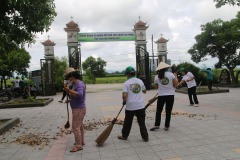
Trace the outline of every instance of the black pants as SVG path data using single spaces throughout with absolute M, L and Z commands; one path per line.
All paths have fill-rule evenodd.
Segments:
M 193 87 L 189 88 L 188 89 L 188 93 L 190 104 L 195 104 L 193 103 L 198 104 L 199 103 L 197 98 L 196 91 L 196 86 Z M 194 102 L 192 101 L 194 100 Z M 192 99 L 193 97 L 193 100 Z
M 143 107 L 143 109 L 131 111 L 127 110 L 125 110 L 125 117 L 123 126 L 122 131 L 122 135 L 125 139 L 126 138 L 129 136 L 131 130 L 133 118 L 135 114 L 136 115 L 138 123 L 140 128 L 140 132 L 143 139 L 146 140 L 148 139 L 148 134 L 145 123 L 145 119 L 146 113 L 145 115 L 145 110 Z
M 170 127 L 171 114 L 174 102 L 174 95 L 168 95 L 166 96 L 158 96 L 157 107 L 157 109 L 155 119 L 155 126 L 160 126 L 161 120 L 161 115 L 164 105 L 165 104 L 166 104 L 165 109 L 166 112 L 165 127 Z
M 208 84 L 208 88 L 211 92 L 212 88 L 213 80 L 208 79 L 207 82 Z
M 68 93 L 64 90 L 63 89 L 63 94 L 61 100 L 63 101 L 67 94 Z

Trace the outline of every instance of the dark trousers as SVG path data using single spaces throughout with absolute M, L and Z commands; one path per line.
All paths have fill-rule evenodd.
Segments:
M 208 84 L 208 88 L 211 92 L 212 88 L 213 80 L 208 79 L 207 82 Z
M 157 107 L 157 109 L 155 119 L 155 126 L 160 126 L 161 120 L 161 115 L 164 105 L 165 104 L 166 104 L 165 109 L 166 112 L 165 127 L 170 127 L 171 114 L 174 102 L 174 95 L 168 95 L 166 96 L 158 96 Z
M 189 88 L 188 89 L 188 93 L 190 104 L 195 104 L 193 103 L 198 104 L 199 103 L 197 98 L 196 91 L 196 86 L 193 87 Z M 194 100 L 194 102 L 192 101 Z M 193 97 L 193 100 L 192 99 Z
M 145 110 L 143 107 L 143 109 L 131 111 L 127 110 L 125 110 L 125 117 L 123 126 L 122 131 L 122 135 L 125 139 L 126 138 L 129 136 L 131 130 L 133 118 L 135 114 L 136 115 L 138 123 L 140 128 L 140 132 L 143 139 L 146 140 L 148 139 L 148 134 L 145 123 L 145 119 L 146 113 L 145 115 Z
M 63 89 L 63 94 L 61 100 L 63 101 L 67 94 L 68 93 L 64 90 Z

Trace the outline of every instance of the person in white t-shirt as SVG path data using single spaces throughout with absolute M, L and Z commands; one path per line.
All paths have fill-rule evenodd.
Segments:
M 158 88 L 158 97 L 156 113 L 155 118 L 155 123 L 154 127 L 151 128 L 150 131 L 155 131 L 153 130 L 159 129 L 161 121 L 161 115 L 164 105 L 166 104 L 165 108 L 166 112 L 165 127 L 163 128 L 167 131 L 168 130 L 170 126 L 171 114 L 174 102 L 175 87 L 178 85 L 178 81 L 176 75 L 171 72 L 168 71 L 169 65 L 163 62 L 160 62 L 156 70 L 157 70 L 157 76 L 155 76 L 154 84 L 155 88 Z
M 20 81 L 18 75 L 15 80 L 11 83 L 13 83 L 14 92 L 20 92 Z
M 196 94 L 196 83 L 194 75 L 190 72 L 188 72 L 183 68 L 181 68 L 180 71 L 182 73 L 183 77 L 181 81 L 178 86 L 182 85 L 185 81 L 186 82 L 188 89 L 188 94 L 191 107 L 192 105 L 193 107 L 195 103 L 195 107 L 198 107 L 199 106 L 199 102 Z
M 127 139 L 130 133 L 134 116 L 136 116 L 140 128 L 140 132 L 143 140 L 148 143 L 148 134 L 145 123 L 145 119 L 146 115 L 144 106 L 144 102 L 143 93 L 146 93 L 146 89 L 144 84 L 142 80 L 135 78 L 135 71 L 133 67 L 130 66 L 126 68 L 125 73 L 128 79 L 127 80 L 123 85 L 123 94 L 122 92 L 123 105 L 127 104 L 126 105 L 124 122 L 122 130 L 122 135 L 118 136 L 118 139 L 125 140 Z

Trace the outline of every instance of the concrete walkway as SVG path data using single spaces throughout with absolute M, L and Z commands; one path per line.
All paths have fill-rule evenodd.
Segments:
M 164 131 L 165 116 L 162 114 L 162 121 L 160 129 L 153 132 L 149 131 L 149 142 L 144 142 L 141 138 L 138 125 L 135 119 L 128 140 L 124 141 L 117 139 L 117 135 L 121 134 L 122 125 L 115 124 L 109 137 L 103 146 L 97 146 L 95 140 L 100 133 L 108 126 L 106 125 L 99 125 L 100 121 L 102 122 L 107 119 L 111 119 L 116 116 L 121 107 L 121 90 L 122 84 L 111 84 L 107 85 L 87 85 L 87 114 L 85 118 L 85 125 L 90 127 L 85 132 L 85 144 L 83 150 L 75 153 L 69 152 L 74 142 L 74 137 L 70 130 L 62 129 L 67 120 L 67 115 L 66 104 L 58 102 L 62 95 L 60 94 L 51 97 L 55 100 L 45 107 L 23 108 L 11 109 L 0 109 L 0 115 L 1 119 L 8 118 L 20 118 L 20 124 L 4 134 L 0 136 L 0 160 L 76 160 L 162 160 L 240 160 L 240 88 L 231 88 L 229 93 L 224 93 L 203 95 L 199 95 L 198 98 L 200 103 L 199 107 L 188 106 L 188 98 L 186 94 L 176 93 L 171 125 L 169 131 Z M 153 126 L 154 122 L 156 102 L 147 108 L 147 115 L 146 122 L 148 130 Z M 23 137 L 18 140 L 25 144 L 29 138 L 25 138 L 26 135 L 36 135 L 43 141 L 37 146 L 32 146 L 15 142 L 21 136 Z M 145 96 L 145 103 L 156 94 L 156 90 L 149 90 Z M 124 119 L 124 110 L 118 118 Z

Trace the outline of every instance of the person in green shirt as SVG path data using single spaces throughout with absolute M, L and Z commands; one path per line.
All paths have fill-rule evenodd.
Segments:
M 213 71 L 212 73 L 211 68 L 206 68 L 208 69 L 204 69 L 200 71 L 207 73 L 207 79 L 208 87 L 209 91 L 212 91 L 213 79 Z

